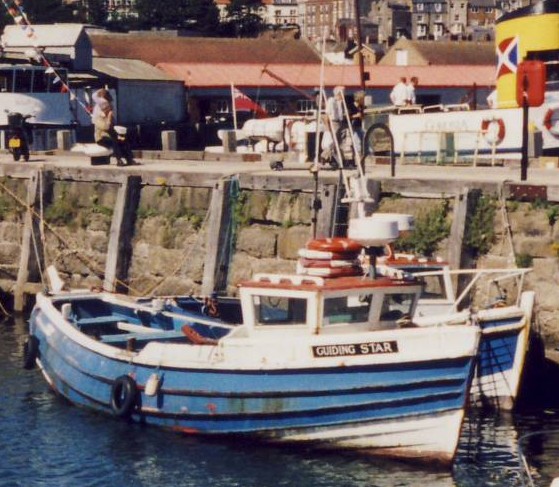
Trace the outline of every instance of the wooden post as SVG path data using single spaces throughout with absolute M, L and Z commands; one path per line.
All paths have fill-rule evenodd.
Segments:
M 139 203 L 141 187 L 141 176 L 127 176 L 120 187 L 118 193 L 110 229 L 105 272 L 104 289 L 109 292 L 125 292 L 125 287 L 123 284 L 127 279 L 132 250 L 132 239 L 134 231 L 137 209 Z
M 14 311 L 23 311 L 25 304 L 26 284 L 30 282 L 40 282 L 40 269 L 44 269 L 44 249 L 41 237 L 41 223 L 39 214 L 41 201 L 45 201 L 45 195 L 50 191 L 50 187 L 52 183 L 52 173 L 46 173 L 41 170 L 34 172 L 28 183 L 27 198 L 28 208 L 25 217 L 21 246 L 20 261 L 17 279 L 14 291 Z
M 205 295 L 226 289 L 228 273 L 229 249 L 232 227 L 230 189 L 232 181 L 219 181 L 213 189 L 209 211 L 210 211 L 207 230 L 203 279 L 201 292 Z
M 177 135 L 176 131 L 172 130 L 166 130 L 161 132 L 162 148 L 163 151 L 177 151 Z
M 316 228 L 316 237 L 321 238 L 330 237 L 332 234 L 334 222 L 334 217 L 336 209 L 337 203 L 336 199 L 337 193 L 336 185 L 331 184 L 321 186 L 319 197 L 321 203 L 321 207 L 318 213 Z
M 454 212 L 449 241 L 448 254 L 448 259 L 451 269 L 460 269 L 462 264 L 462 251 L 466 220 L 468 208 L 468 189 L 464 188 L 455 198 Z

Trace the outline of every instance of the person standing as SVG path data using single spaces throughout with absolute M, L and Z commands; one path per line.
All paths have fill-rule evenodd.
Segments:
M 344 123 L 345 119 L 344 99 L 345 89 L 343 86 L 336 86 L 333 90 L 333 96 L 328 98 L 326 103 L 325 112 L 327 123 L 327 129 L 323 136 L 321 145 L 322 151 L 321 155 L 323 160 L 335 168 L 341 161 L 335 162 L 337 158 L 337 150 L 335 150 L 335 141 L 339 142 L 337 136 Z
M 414 76 L 415 77 L 411 77 L 409 82 L 406 86 L 407 90 L 407 95 L 406 99 L 408 105 L 415 105 L 416 103 L 416 88 L 418 84 L 418 78 Z
M 393 88 L 390 94 L 390 99 L 393 105 L 397 107 L 402 107 L 406 105 L 408 97 L 407 81 L 407 77 L 401 77 L 399 81 Z

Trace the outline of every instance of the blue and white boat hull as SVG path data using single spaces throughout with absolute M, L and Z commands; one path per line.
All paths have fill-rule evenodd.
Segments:
M 454 457 L 471 382 L 480 331 L 473 326 L 378 330 L 373 332 L 356 332 L 349 337 L 335 334 L 285 337 L 278 346 L 277 335 L 257 340 L 244 336 L 242 326 L 211 345 L 152 341 L 138 352 L 116 347 L 84 334 L 63 317 L 50 298 L 39 294 L 30 322 L 30 332 L 39 342 L 38 363 L 52 388 L 74 404 L 114 415 L 114 385 L 121 377 L 130 377 L 137 387 L 138 399 L 129 415 L 133 421 L 160 426 L 187 434 L 230 435 L 283 443 L 292 442 L 328 448 L 361 450 L 372 454 L 449 464 Z M 157 377 L 157 389 L 150 391 L 149 380 Z

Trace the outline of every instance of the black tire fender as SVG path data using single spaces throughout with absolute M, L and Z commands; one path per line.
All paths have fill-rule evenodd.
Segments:
M 136 383 L 133 378 L 127 375 L 121 375 L 114 382 L 111 389 L 110 407 L 114 415 L 120 418 L 129 418 L 137 404 L 137 395 L 138 391 Z
M 31 370 L 35 367 L 36 361 L 39 355 L 39 341 L 35 335 L 29 335 L 24 344 L 23 349 L 23 368 L 27 370 Z

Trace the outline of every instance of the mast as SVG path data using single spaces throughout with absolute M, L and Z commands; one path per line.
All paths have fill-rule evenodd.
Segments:
M 357 41 L 358 57 L 359 64 L 360 82 L 361 91 L 365 92 L 365 81 L 364 64 L 364 60 L 362 50 L 362 45 L 361 26 L 360 19 L 359 0 L 354 0 L 355 20 Z

